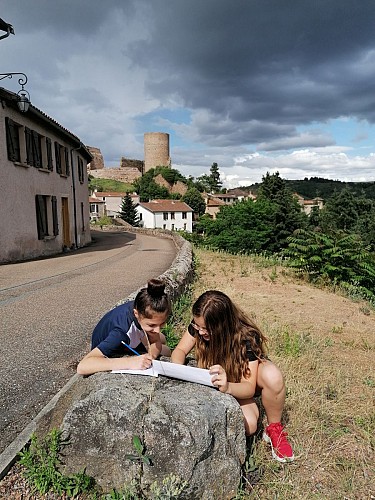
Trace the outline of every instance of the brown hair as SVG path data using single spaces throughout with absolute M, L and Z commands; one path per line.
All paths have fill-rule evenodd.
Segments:
M 215 364 L 219 364 L 225 369 L 229 382 L 240 382 L 243 375 L 246 379 L 250 376 L 250 370 L 248 366 L 247 345 L 260 361 L 265 354 L 265 348 L 266 338 L 257 326 L 242 310 L 237 307 L 227 295 L 220 291 L 211 290 L 205 292 L 197 299 L 192 308 L 193 315 L 204 319 L 206 328 L 210 336 L 210 340 L 206 341 L 199 335 L 195 335 L 196 341 L 195 351 L 198 367 L 207 368 Z
M 171 301 L 165 291 L 165 283 L 158 279 L 151 279 L 148 283 L 146 288 L 141 289 L 136 296 L 134 303 L 134 307 L 140 315 L 147 318 L 151 318 L 153 313 L 167 313 L 168 316 L 171 312 Z

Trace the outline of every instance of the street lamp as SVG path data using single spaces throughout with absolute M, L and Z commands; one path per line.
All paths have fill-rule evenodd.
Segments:
M 17 73 L 10 73 L 0 74 L 0 81 L 6 78 L 11 78 L 16 75 L 22 75 L 18 80 L 19 85 L 21 85 L 21 90 L 19 90 L 17 94 L 18 98 L 17 103 L 19 110 L 23 113 L 27 112 L 29 108 L 30 102 L 30 96 L 28 92 L 24 87 L 28 80 L 27 76 L 23 73 L 15 72 Z
M 6 22 L 2 19 L 0 17 L 0 30 L 6 32 L 6 34 L 0 36 L 0 40 L 6 38 L 11 34 L 15 35 L 14 30 L 14 29 L 12 25 Z

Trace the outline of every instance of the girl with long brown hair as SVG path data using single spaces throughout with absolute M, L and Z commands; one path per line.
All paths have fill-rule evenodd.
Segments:
M 234 396 L 240 405 L 244 416 L 245 431 L 248 436 L 256 432 L 259 415 L 259 409 L 253 396 L 261 395 L 268 422 L 263 435 L 264 439 L 271 444 L 273 457 L 280 462 L 292 461 L 294 457 L 292 449 L 287 439 L 287 435 L 281 423 L 281 419 L 286 393 L 283 377 L 280 371 L 266 356 L 265 347 L 266 339 L 256 324 L 221 291 L 212 290 L 205 292 L 197 299 L 192 308 L 193 319 L 171 356 L 172 362 L 184 364 L 188 353 L 194 349 L 198 367 L 209 369 L 212 376 L 212 383 L 222 392 Z

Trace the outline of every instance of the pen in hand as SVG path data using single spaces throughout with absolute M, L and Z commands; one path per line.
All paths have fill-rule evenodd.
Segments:
M 140 356 L 140 354 L 134 349 L 129 345 L 123 341 L 121 341 L 122 344 L 127 347 L 130 351 L 134 353 L 135 355 Z

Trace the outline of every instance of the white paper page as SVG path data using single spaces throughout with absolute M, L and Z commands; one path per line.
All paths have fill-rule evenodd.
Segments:
M 113 370 L 112 373 L 135 374 L 152 376 L 156 377 L 160 375 L 200 384 L 212 387 L 214 387 L 211 381 L 211 375 L 209 374 L 209 370 L 162 361 L 154 360 L 153 363 L 153 367 L 143 370 Z
M 149 376 L 158 377 L 158 373 L 153 367 L 147 369 L 141 370 L 124 369 L 116 370 L 112 370 L 111 374 L 112 373 L 131 374 L 144 375 Z
M 167 362 L 159 361 L 153 361 L 154 367 L 159 374 L 169 377 L 209 386 L 214 387 L 211 381 L 211 375 L 209 374 L 209 370 Z

